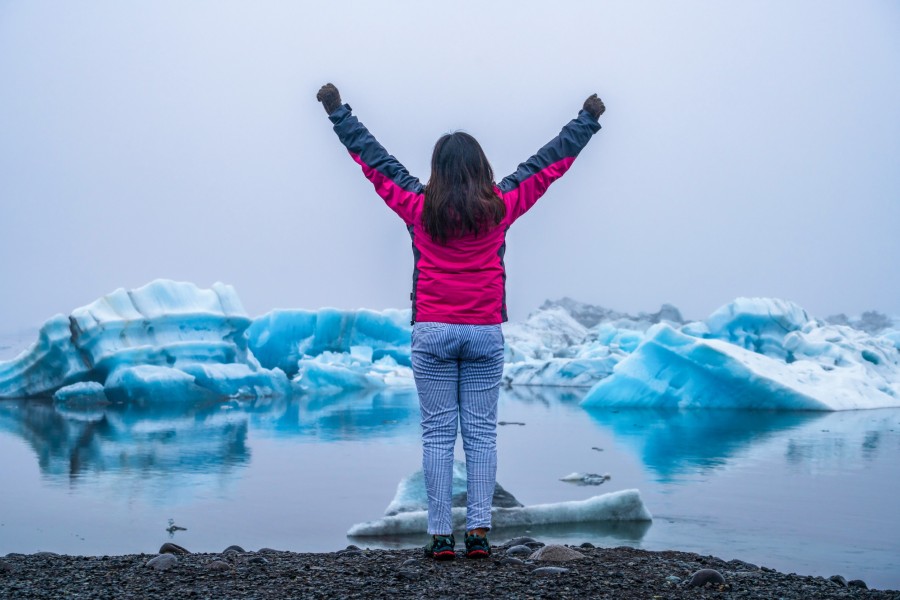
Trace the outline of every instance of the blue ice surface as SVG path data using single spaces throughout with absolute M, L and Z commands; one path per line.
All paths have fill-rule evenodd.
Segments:
M 900 406 L 900 355 L 891 340 L 841 325 L 828 325 L 811 318 L 805 311 L 794 303 L 768 298 L 740 298 L 716 311 L 704 323 L 690 323 L 678 328 L 662 323 L 649 329 L 640 345 L 614 368 L 612 374 L 595 385 L 581 402 L 584 407 L 694 408 L 731 408 L 797 410 L 841 410 Z
M 248 349 L 245 333 L 251 322 L 232 287 L 218 283 L 205 291 L 191 283 L 157 280 L 135 290 L 118 289 L 86 306 L 75 309 L 69 316 L 56 315 L 41 328 L 37 342 L 13 360 L 0 363 L 0 398 L 50 396 L 61 389 L 80 382 L 93 382 L 103 385 L 105 395 L 111 400 L 133 400 L 152 396 L 174 400 L 203 394 L 248 397 L 279 395 L 289 392 L 289 383 L 284 373 L 276 369 L 262 368 Z
M 178 402 L 189 397 L 270 397 L 294 394 L 340 395 L 350 390 L 414 389 L 410 357 L 410 310 L 275 310 L 251 321 L 232 287 L 218 283 L 206 290 L 189 283 L 158 280 L 134 290 L 119 289 L 67 315 L 53 316 L 40 330 L 37 342 L 13 360 L 0 363 L 0 398 L 60 395 L 60 403 L 123 402 Z M 706 321 L 689 323 L 618 316 L 588 327 L 560 305 L 538 310 L 524 322 L 504 325 L 506 339 L 504 381 L 505 386 L 563 386 L 585 389 L 585 407 L 736 408 L 791 410 L 835 410 L 900 406 L 900 355 L 896 328 L 875 335 L 846 325 L 822 323 L 792 302 L 768 298 L 739 298 L 714 312 Z M 82 394 L 73 385 L 84 382 L 102 386 L 103 393 Z

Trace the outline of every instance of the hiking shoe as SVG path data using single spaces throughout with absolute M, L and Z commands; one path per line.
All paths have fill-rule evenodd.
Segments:
M 426 558 L 431 558 L 437 560 L 453 560 L 455 557 L 455 539 L 452 534 L 448 536 L 438 535 L 433 535 L 430 543 L 424 549 Z
M 480 536 L 473 534 L 465 536 L 466 556 L 468 558 L 485 558 L 491 555 L 491 548 L 486 536 Z

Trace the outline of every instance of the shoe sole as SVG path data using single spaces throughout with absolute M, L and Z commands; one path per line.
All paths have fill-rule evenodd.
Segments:
M 431 557 L 435 560 L 439 560 L 443 561 L 452 560 L 456 557 L 455 551 L 444 551 L 432 553 Z
M 490 555 L 487 551 L 481 550 L 475 550 L 466 554 L 467 558 L 473 559 L 477 559 L 486 558 Z

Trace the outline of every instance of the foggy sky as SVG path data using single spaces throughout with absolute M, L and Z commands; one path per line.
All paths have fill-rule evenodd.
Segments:
M 545 299 L 567 296 L 625 311 L 651 311 L 670 301 L 691 318 L 701 318 L 737 296 L 773 296 L 796 301 L 818 317 L 873 308 L 900 316 L 900 4 L 894 2 L 590 2 L 342 2 L 53 2 L 0 1 L 0 332 L 36 325 L 121 287 L 133 288 L 158 278 L 193 281 L 204 288 L 219 280 L 235 286 L 248 312 L 255 316 L 277 307 L 408 307 L 413 257 L 404 225 L 381 201 L 338 141 L 314 94 L 330 80 L 383 145 L 425 183 L 433 143 L 445 132 L 462 129 L 479 138 L 500 180 L 557 133 L 592 91 L 608 105 L 599 131 L 569 171 L 507 234 L 508 300 L 512 319 L 522 319 Z

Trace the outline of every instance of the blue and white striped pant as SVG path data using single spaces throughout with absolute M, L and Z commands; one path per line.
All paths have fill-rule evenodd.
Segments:
M 453 530 L 451 506 L 453 459 L 458 423 L 461 430 L 467 469 L 467 500 L 466 529 L 490 528 L 492 499 L 495 485 L 497 460 L 496 439 L 497 407 L 503 366 L 504 342 L 500 325 L 468 325 L 416 322 L 412 332 L 412 365 L 420 403 L 423 445 L 423 467 L 428 498 L 428 534 L 450 534 Z

